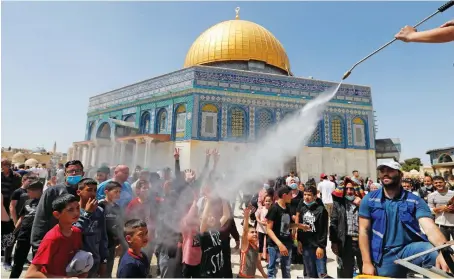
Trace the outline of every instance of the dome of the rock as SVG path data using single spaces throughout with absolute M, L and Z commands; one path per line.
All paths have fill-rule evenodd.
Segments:
M 190 48 L 186 56 L 184 67 L 190 67 L 196 65 L 209 65 L 216 62 L 245 61 L 260 61 L 284 71 L 285 73 L 290 74 L 290 65 L 288 57 L 284 48 L 277 38 L 269 31 L 256 23 L 244 20 L 236 19 L 219 23 L 206 30 L 196 39 Z

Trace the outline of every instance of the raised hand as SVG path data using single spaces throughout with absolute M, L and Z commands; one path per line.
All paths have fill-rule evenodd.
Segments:
M 180 154 L 180 149 L 179 148 L 175 148 L 174 152 L 174 156 L 175 160 L 179 160 Z
M 212 155 L 214 156 L 214 162 L 217 163 L 218 163 L 218 162 L 220 158 L 220 154 L 218 150 L 219 149 L 213 149 Z
M 190 182 L 194 181 L 196 177 L 195 172 L 191 169 L 186 169 L 184 172 L 185 177 L 185 181 L 189 183 Z
M 89 199 L 86 205 L 84 210 L 87 212 L 92 213 L 96 210 L 98 205 L 98 201 L 95 199 L 89 198 Z

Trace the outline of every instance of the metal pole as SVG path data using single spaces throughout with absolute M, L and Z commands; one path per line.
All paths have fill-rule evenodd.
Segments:
M 352 68 L 344 74 L 342 80 L 344 80 L 349 77 L 354 68 L 360 64 L 388 46 L 397 40 L 395 37 L 394 39 L 390 41 L 373 52 L 361 60 L 354 64 Z M 437 11 L 425 18 L 421 21 L 412 27 L 416 28 L 417 27 L 431 18 L 437 14 L 441 12 L 443 12 L 454 5 L 454 0 L 450 0 L 452 1 L 449 1 L 438 9 Z

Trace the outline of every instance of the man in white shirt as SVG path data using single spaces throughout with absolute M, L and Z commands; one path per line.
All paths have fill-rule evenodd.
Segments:
M 436 191 L 429 194 L 428 197 L 428 204 L 431 210 L 435 215 L 435 223 L 439 226 L 441 231 L 444 235 L 448 241 L 449 241 L 452 236 L 454 240 L 454 203 L 453 205 L 454 197 L 454 191 L 449 190 L 443 177 L 439 176 L 433 176 L 433 184 Z
M 289 186 L 293 183 L 290 181 L 294 180 L 295 183 L 299 184 L 300 180 L 299 179 L 296 175 L 295 177 L 295 172 L 293 171 L 291 171 L 289 175 L 286 179 L 286 185 Z
M 323 173 L 319 176 L 322 180 L 318 185 L 317 189 L 320 196 L 328 213 L 329 217 L 331 216 L 333 205 L 333 201 L 332 194 L 335 189 L 335 184 L 329 180 L 328 181 L 328 176 Z

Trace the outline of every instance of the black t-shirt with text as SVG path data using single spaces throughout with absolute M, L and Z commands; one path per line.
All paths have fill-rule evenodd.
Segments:
M 222 274 L 221 272 L 224 264 L 221 244 L 220 233 L 219 231 L 207 231 L 200 235 L 200 243 L 202 251 L 202 256 L 200 269 L 201 277 L 204 278 L 221 278 Z
M 105 200 L 101 200 L 99 203 L 99 206 L 104 209 L 105 218 L 106 224 L 106 229 L 108 240 L 108 247 L 110 248 L 115 246 L 120 243 L 119 238 L 124 237 L 123 234 L 122 224 L 123 216 L 121 207 L 115 203 L 110 203 Z
M 273 221 L 273 227 L 272 229 L 277 238 L 285 245 L 289 245 L 292 244 L 292 240 L 290 228 L 291 219 L 290 214 L 290 210 L 288 206 L 284 209 L 278 203 L 274 203 L 270 208 L 265 218 L 270 221 Z M 267 237 L 267 246 L 277 246 L 271 238 L 271 237 Z
M 39 199 L 30 199 L 25 202 L 25 203 L 20 212 L 18 216 L 20 217 L 24 216 L 20 226 L 19 233 L 17 238 L 30 238 L 33 222 L 35 217 L 36 209 L 38 205 L 39 201 Z

